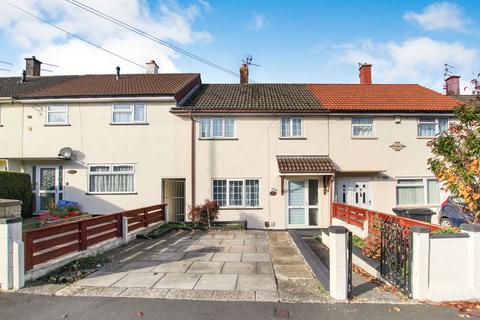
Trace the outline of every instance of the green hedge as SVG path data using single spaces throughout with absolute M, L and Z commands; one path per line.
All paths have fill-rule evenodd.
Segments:
M 22 173 L 8 172 L 0 172 L 0 198 L 21 200 L 23 202 L 22 207 L 22 218 L 28 218 L 32 216 L 33 207 L 32 206 L 32 187 L 31 182 L 30 175 Z

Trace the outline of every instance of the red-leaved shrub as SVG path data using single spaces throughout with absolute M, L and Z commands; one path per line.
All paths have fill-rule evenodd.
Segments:
M 200 223 L 209 226 L 211 221 L 218 219 L 218 211 L 219 207 L 217 202 L 212 200 L 206 199 L 204 204 L 190 207 L 188 214 L 189 219 L 193 222 Z

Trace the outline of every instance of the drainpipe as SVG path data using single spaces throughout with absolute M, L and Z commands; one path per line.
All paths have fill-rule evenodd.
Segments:
M 192 191 L 191 197 L 192 207 L 195 206 L 196 202 L 196 151 L 195 130 L 195 122 L 193 117 L 192 112 L 190 112 L 191 126 L 191 193 Z

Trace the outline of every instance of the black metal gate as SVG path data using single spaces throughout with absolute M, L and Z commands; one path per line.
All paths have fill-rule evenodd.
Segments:
M 384 279 L 397 288 L 404 294 L 411 298 L 411 243 L 412 245 L 411 234 L 409 228 L 401 225 L 393 221 L 388 221 L 382 220 L 380 234 L 381 232 L 381 274 Z
M 347 232 L 347 295 L 348 299 L 352 299 L 353 295 L 352 294 L 353 287 L 352 282 L 352 264 L 353 266 L 352 257 L 352 243 L 353 245 L 352 236 L 352 232 Z

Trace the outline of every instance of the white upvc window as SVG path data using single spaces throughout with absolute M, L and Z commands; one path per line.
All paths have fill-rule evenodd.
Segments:
M 374 135 L 373 121 L 373 117 L 359 117 L 355 118 L 352 118 L 352 137 L 357 137 L 362 138 L 367 137 L 373 137 Z
M 88 192 L 97 194 L 106 193 L 114 193 L 118 194 L 127 193 L 134 193 L 134 185 L 135 165 L 131 164 L 90 164 L 88 167 Z
M 119 124 L 142 123 L 146 123 L 146 105 L 141 103 L 132 104 L 124 103 L 119 103 L 112 106 L 112 123 Z
M 440 197 L 440 189 L 438 180 L 434 178 L 424 177 L 411 177 L 407 178 L 398 178 L 396 184 L 396 190 L 397 206 L 412 206 L 419 205 L 417 206 L 430 205 L 439 205 Z
M 219 207 L 226 208 L 259 207 L 259 179 L 214 179 L 212 182 L 212 199 L 218 203 Z
M 218 139 L 226 139 L 235 137 L 235 122 L 233 118 L 203 118 L 199 120 L 200 130 L 200 139 L 207 139 L 211 138 Z
M 48 124 L 59 125 L 63 125 L 68 124 L 69 119 L 68 118 L 68 106 L 66 105 L 52 105 L 47 107 L 46 123 Z
M 438 134 L 446 131 L 449 127 L 449 118 L 445 117 L 418 117 L 417 134 L 418 137 L 433 137 Z
M 283 138 L 300 138 L 304 136 L 303 129 L 303 118 L 299 117 L 282 117 L 281 119 L 280 130 L 280 137 Z

